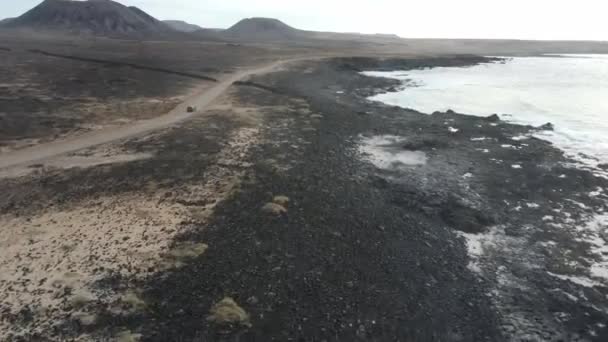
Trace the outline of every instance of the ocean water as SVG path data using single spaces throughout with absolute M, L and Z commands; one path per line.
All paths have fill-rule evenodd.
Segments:
M 366 75 L 398 79 L 404 81 L 404 87 L 398 92 L 382 94 L 372 97 L 373 100 L 429 113 L 451 109 L 457 112 L 480 116 L 499 114 L 503 120 L 524 124 L 539 125 L 549 122 L 555 124 L 555 130 L 536 133 L 537 137 L 550 141 L 580 162 L 592 167 L 602 163 L 608 163 L 608 55 L 549 55 L 540 57 L 527 57 L 509 58 L 506 63 L 491 63 L 468 67 L 446 67 L 420 70 L 385 72 L 365 72 Z

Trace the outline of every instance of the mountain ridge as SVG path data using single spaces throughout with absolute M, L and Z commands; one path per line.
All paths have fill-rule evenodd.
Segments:
M 173 29 L 177 31 L 191 33 L 191 32 L 195 32 L 201 30 L 203 30 L 203 28 L 197 25 L 189 23 L 185 21 L 181 20 L 163 20 L 163 22 Z

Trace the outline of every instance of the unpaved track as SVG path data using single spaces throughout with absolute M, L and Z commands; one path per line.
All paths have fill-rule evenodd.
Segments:
M 308 58 L 298 58 L 287 60 L 280 60 L 268 65 L 238 72 L 222 80 L 214 86 L 192 96 L 167 114 L 148 120 L 142 121 L 129 125 L 98 130 L 81 136 L 60 140 L 0 155 L 0 169 L 12 167 L 23 167 L 42 162 L 46 159 L 63 154 L 73 152 L 98 145 L 132 137 L 169 126 L 189 118 L 197 113 L 187 113 L 187 106 L 195 106 L 201 112 L 228 89 L 236 81 L 242 80 L 252 75 L 266 73 L 276 69 L 286 63 Z

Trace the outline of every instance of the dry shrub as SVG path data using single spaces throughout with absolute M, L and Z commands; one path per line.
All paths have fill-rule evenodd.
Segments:
M 232 298 L 226 297 L 211 308 L 210 314 L 206 319 L 209 321 L 219 325 L 237 325 L 245 327 L 250 327 L 251 325 L 249 316 Z

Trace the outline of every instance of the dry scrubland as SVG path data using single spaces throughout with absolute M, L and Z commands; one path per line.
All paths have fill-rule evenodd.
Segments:
M 202 91 L 213 83 L 194 77 L 186 77 L 166 72 L 158 72 L 121 65 L 126 63 L 219 79 L 237 70 L 298 53 L 298 49 L 275 51 L 266 48 L 195 42 L 141 42 L 111 40 L 100 38 L 71 38 L 42 36 L 35 39 L 26 34 L 21 37 L 0 33 L 0 55 L 0 76 L 3 81 L 0 85 L 0 149 L 4 152 L 83 133 L 93 130 L 155 117 L 168 112 L 182 102 L 189 94 Z M 105 60 L 118 63 L 99 63 L 53 57 L 36 53 L 31 50 L 40 50 L 68 56 Z

